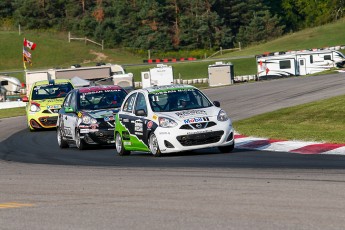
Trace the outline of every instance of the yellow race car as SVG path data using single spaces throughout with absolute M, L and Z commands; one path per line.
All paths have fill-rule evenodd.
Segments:
M 60 109 L 66 95 L 70 91 L 74 88 L 70 80 L 64 79 L 56 79 L 54 80 L 47 80 L 35 82 L 31 88 L 30 92 L 29 97 L 23 97 L 23 101 L 27 102 L 26 109 L 27 123 L 30 131 L 43 129 L 46 128 L 55 128 L 57 121 L 59 109 Z

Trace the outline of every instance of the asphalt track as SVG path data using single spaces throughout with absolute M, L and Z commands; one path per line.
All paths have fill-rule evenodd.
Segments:
M 175 154 L 159 158 L 154 158 L 148 154 L 136 152 L 127 157 L 119 157 L 113 148 L 92 149 L 87 151 L 80 151 L 73 147 L 65 150 L 58 149 L 54 130 L 38 132 L 29 132 L 25 127 L 24 117 L 0 120 L 0 171 L 0 229 L 343 229 L 345 225 L 345 169 L 345 156 L 303 155 L 290 153 L 246 150 L 235 149 L 232 153 L 221 154 L 215 149 L 211 149 Z M 234 120 L 240 119 L 281 108 L 345 94 L 345 73 L 335 75 L 293 78 L 237 85 L 203 90 L 211 99 L 220 101 L 222 106 Z

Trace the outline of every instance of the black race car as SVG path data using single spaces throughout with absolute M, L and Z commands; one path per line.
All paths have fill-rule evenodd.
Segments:
M 81 150 L 86 148 L 90 145 L 109 145 L 114 144 L 114 118 L 127 94 L 125 90 L 119 86 L 113 85 L 108 85 L 106 86 L 94 86 L 81 88 L 72 90 L 65 98 L 62 107 L 59 111 L 57 126 L 57 139 L 60 148 L 67 148 L 70 144 L 74 144 Z

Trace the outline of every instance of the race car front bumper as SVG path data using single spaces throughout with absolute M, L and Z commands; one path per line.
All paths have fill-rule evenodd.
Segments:
M 234 131 L 232 125 L 230 121 L 220 122 L 215 126 L 208 128 L 200 130 L 185 130 L 178 128 L 169 129 L 158 127 L 155 131 L 159 146 L 162 153 L 167 153 L 184 151 L 215 147 L 225 146 L 234 144 Z

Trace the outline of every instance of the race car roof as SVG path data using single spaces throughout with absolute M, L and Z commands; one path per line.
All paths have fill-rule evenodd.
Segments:
M 101 91 L 110 90 L 123 90 L 120 86 L 114 85 L 103 85 L 99 86 L 95 86 L 85 87 L 79 88 L 79 92 L 81 93 L 85 93 Z
M 143 90 L 147 90 L 149 94 L 150 93 L 153 93 L 166 91 L 180 89 L 196 89 L 196 87 L 190 85 L 178 84 L 174 84 L 170 85 L 156 86 L 146 88 Z

